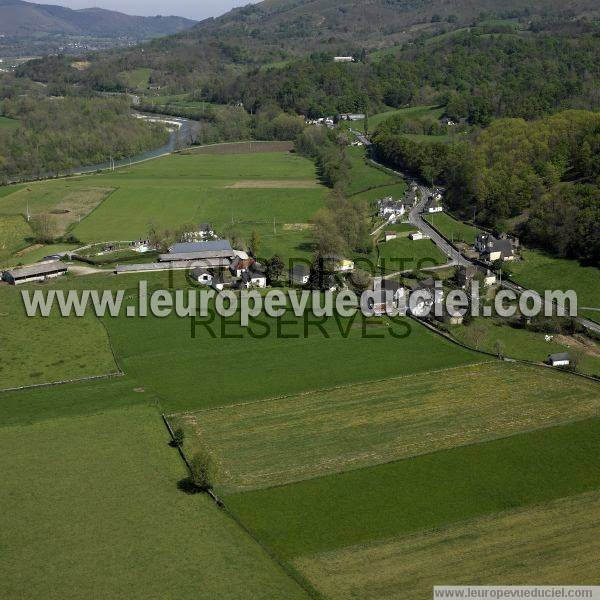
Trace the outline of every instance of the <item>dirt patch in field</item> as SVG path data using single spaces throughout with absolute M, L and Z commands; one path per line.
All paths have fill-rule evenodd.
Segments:
M 84 71 L 88 69 L 91 64 L 89 61 L 74 61 L 76 62 L 72 62 L 70 66 L 75 69 L 79 71 Z
M 30 252 L 31 251 L 36 250 L 43 247 L 43 245 L 41 244 L 35 244 L 30 246 L 29 246 L 15 253 L 14 256 L 17 257 L 23 256 L 25 254 Z
M 195 148 L 191 151 L 195 154 L 200 153 L 207 154 L 240 154 L 257 153 L 280 152 L 290 152 L 293 148 L 293 142 L 239 142 L 233 143 L 217 144 Z
M 290 224 L 283 224 L 283 231 L 304 231 L 311 230 L 315 228 L 314 224 L 308 223 L 294 223 Z
M 74 190 L 66 194 L 62 201 L 55 205 L 50 212 L 52 218 L 56 225 L 58 235 L 64 234 L 71 225 L 80 221 L 88 215 L 116 189 L 112 188 L 93 187 Z
M 241 180 L 225 187 L 228 189 L 314 189 L 320 187 L 318 183 L 312 180 Z
M 600 347 L 591 339 L 580 336 L 570 336 L 558 335 L 554 337 L 554 341 L 562 345 L 579 350 L 590 356 L 600 357 Z

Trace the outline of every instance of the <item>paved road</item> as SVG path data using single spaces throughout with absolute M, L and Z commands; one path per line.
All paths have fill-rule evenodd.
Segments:
M 450 258 L 454 265 L 467 266 L 471 264 L 469 260 L 464 257 L 433 228 L 424 218 L 423 209 L 428 197 L 432 194 L 432 190 L 420 184 L 419 189 L 421 193 L 421 200 L 414 205 L 409 214 L 409 222 L 419 228 L 425 235 L 429 236 L 436 245 L 444 254 Z

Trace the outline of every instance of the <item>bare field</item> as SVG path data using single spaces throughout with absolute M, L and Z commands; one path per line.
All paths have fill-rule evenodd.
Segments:
M 218 408 L 172 416 L 172 422 L 186 430 L 186 451 L 198 445 L 206 447 L 219 462 L 221 487 L 226 492 L 264 488 L 382 463 L 459 446 L 486 441 L 600 415 L 600 386 L 590 381 L 539 368 L 503 363 L 485 363 L 282 398 Z
M 348 547 L 341 550 L 297 559 L 294 564 L 322 594 L 333 600 L 361 599 L 430 600 L 434 585 L 525 585 L 532 584 L 559 585 L 598 584 L 598 564 L 600 560 L 600 492 L 593 492 L 562 499 L 534 507 L 516 510 L 467 521 L 438 530 L 405 536 L 368 545 Z
M 259 142 L 239 142 L 216 144 L 194 148 L 188 152 L 196 154 L 239 154 L 258 153 L 281 152 L 288 152 L 292 150 L 294 145 L 293 142 L 281 141 Z
M 238 181 L 230 185 L 226 186 L 226 189 L 313 189 L 322 187 L 323 186 L 316 181 L 308 179 L 304 180 L 244 180 Z

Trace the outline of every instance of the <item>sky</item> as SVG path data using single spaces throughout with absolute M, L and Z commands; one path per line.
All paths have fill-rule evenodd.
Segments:
M 201 20 L 208 17 L 220 15 L 237 6 L 241 6 L 258 1 L 255 0 L 131 0 L 27 0 L 34 3 L 60 5 L 75 9 L 96 7 L 119 11 L 127 14 L 143 16 L 166 15 L 175 15 L 197 20 Z

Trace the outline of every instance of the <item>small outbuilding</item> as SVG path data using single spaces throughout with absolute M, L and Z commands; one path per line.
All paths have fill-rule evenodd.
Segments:
M 203 285 L 211 285 L 213 279 L 213 275 L 207 270 L 201 267 L 196 267 L 190 271 L 190 275 L 192 279 Z
M 308 284 L 310 276 L 310 268 L 305 263 L 295 265 L 290 271 L 290 279 L 292 284 L 303 286 Z
M 552 354 L 548 356 L 547 362 L 550 366 L 557 367 L 564 367 L 570 365 L 570 357 L 569 353 L 555 353 L 557 354 Z

